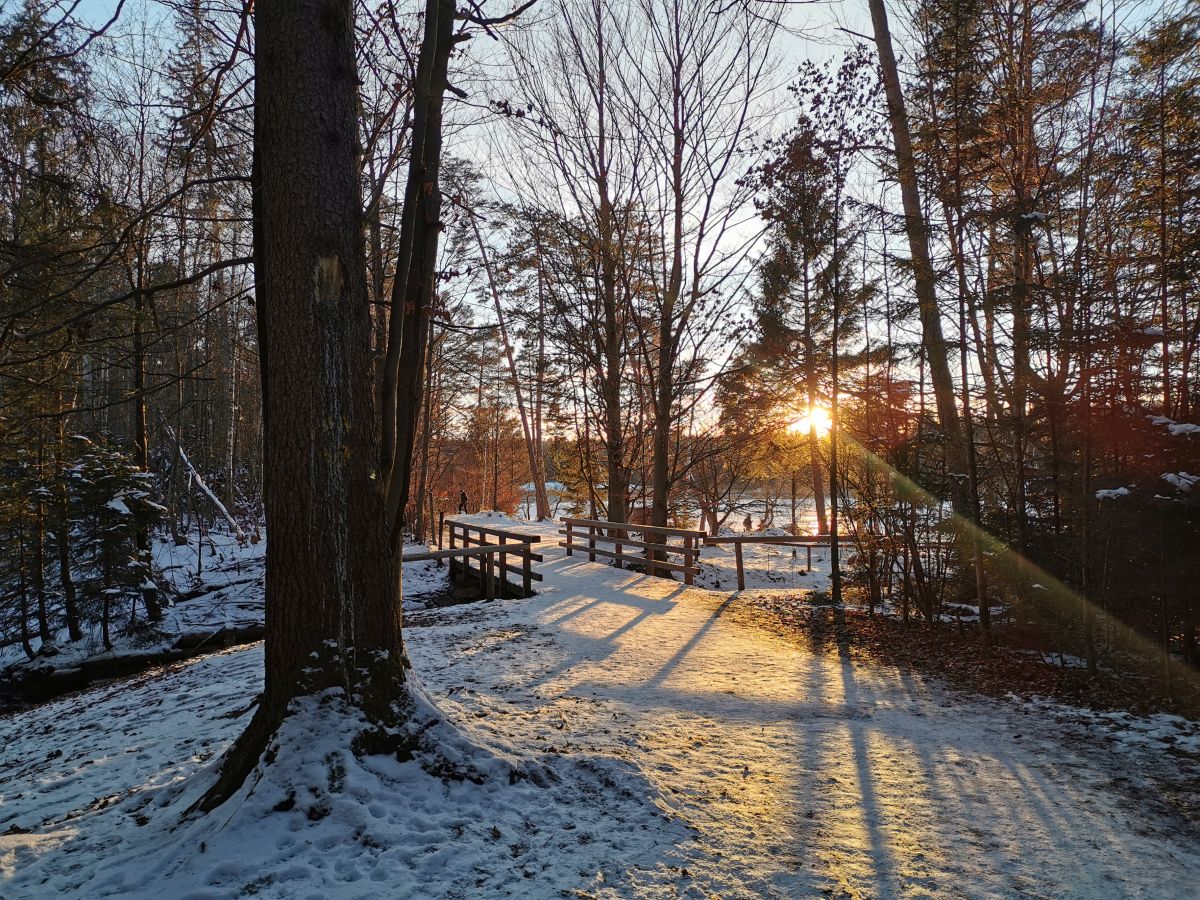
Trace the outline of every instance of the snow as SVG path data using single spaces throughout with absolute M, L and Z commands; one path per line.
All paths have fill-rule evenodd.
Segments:
M 1172 436 L 1200 435 L 1200 424 L 1186 423 L 1178 423 L 1171 419 L 1164 416 L 1153 415 L 1155 416 L 1146 416 L 1153 426 L 1165 426 Z
M 303 702 L 279 739 L 288 767 L 270 767 L 215 814 L 181 821 L 184 811 L 211 782 L 217 756 L 248 720 L 248 705 L 261 686 L 261 646 L 219 653 L 0 720 L 0 894 L 11 900 L 51 896 L 102 897 L 593 897 L 1028 896 L 1100 898 L 1165 896 L 1200 878 L 1196 831 L 1169 808 L 1194 808 L 1194 796 L 1174 797 L 1200 771 L 1200 724 L 1179 717 L 1092 713 L 1043 701 L 995 700 L 951 691 L 914 673 L 820 652 L 729 617 L 730 595 L 600 565 L 543 544 L 545 580 L 536 598 L 470 604 L 411 613 L 407 635 L 415 673 L 445 719 L 430 730 L 458 766 L 488 776 L 480 782 L 435 779 L 415 762 L 350 757 L 342 747 L 353 716 L 333 697 Z M 476 518 L 555 538 L 553 523 L 535 527 L 491 515 Z
M 169 535 L 157 536 L 152 543 L 152 569 L 157 582 L 147 579 L 140 586 L 142 590 L 164 589 L 164 599 L 179 598 L 163 609 L 163 619 L 151 630 L 127 634 L 114 632 L 112 652 L 104 650 L 98 626 L 86 632 L 83 641 L 69 642 L 65 628 L 58 632 L 53 643 L 57 651 L 52 660 L 42 655 L 30 662 L 18 643 L 0 649 L 0 673 L 11 666 L 41 668 L 51 664 L 58 669 L 76 666 L 84 660 L 117 655 L 157 654 L 171 648 L 182 634 L 212 633 L 227 629 L 241 629 L 264 624 L 265 541 L 252 542 L 228 531 L 215 529 L 207 531 L 199 541 L 194 531 L 185 545 L 176 545 Z M 431 561 L 404 564 L 406 608 L 425 608 L 424 600 L 448 590 L 447 569 Z M 35 653 L 41 650 L 40 639 L 35 636 L 30 640 Z M 406 545 L 405 552 L 429 549 L 424 545 Z
M 115 497 L 110 499 L 106 505 L 109 509 L 123 516 L 131 516 L 131 511 L 120 497 Z
M 1177 473 L 1164 473 L 1161 477 L 1181 491 L 1188 492 L 1200 482 L 1200 476 L 1192 475 L 1186 472 L 1179 472 Z
M 170 648 L 182 633 L 242 627 L 262 623 L 264 614 L 262 589 L 265 569 L 265 543 L 240 543 L 235 535 L 219 530 L 207 531 L 199 547 L 195 538 L 186 546 L 176 546 L 169 536 L 155 538 L 152 545 L 152 567 L 157 583 L 147 581 L 142 584 L 143 589 L 165 588 L 166 599 L 176 595 L 183 598 L 163 610 L 163 620 L 151 631 L 140 631 L 129 634 L 114 629 L 112 654 L 105 652 L 98 624 L 87 631 L 81 641 L 70 642 L 65 628 L 56 633 L 54 643 L 58 651 L 52 661 L 40 657 L 29 662 L 19 644 L 0 648 L 0 671 L 14 665 L 41 668 L 50 662 L 59 669 L 74 666 L 86 659 L 112 655 L 155 654 Z M 40 651 L 40 641 L 35 636 L 30 642 L 35 651 Z M 197 552 L 201 555 L 197 575 Z
M 567 487 L 562 482 L 550 480 L 546 482 L 545 487 L 548 492 L 552 492 L 563 493 L 567 491 Z M 536 491 L 536 485 L 532 482 L 526 482 L 519 487 L 522 492 L 529 493 Z
M 1114 500 L 1120 497 L 1129 495 L 1131 492 L 1128 487 L 1120 487 L 1113 489 L 1109 489 L 1097 490 L 1095 494 L 1097 500 Z

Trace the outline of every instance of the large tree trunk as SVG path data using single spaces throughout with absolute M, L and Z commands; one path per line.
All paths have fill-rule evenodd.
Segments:
M 442 142 L 442 109 L 448 81 L 448 61 L 454 42 L 453 26 L 456 10 L 454 0 L 427 0 L 423 41 L 414 84 L 414 112 L 410 162 L 398 242 L 398 255 L 391 298 L 392 311 L 383 379 L 383 437 L 382 468 L 387 486 L 386 497 L 391 549 L 398 559 L 402 544 L 403 516 L 409 493 L 409 476 L 422 397 L 421 372 L 435 287 L 441 203 L 439 179 Z
M 357 164 L 357 85 L 351 0 L 260 0 L 257 7 L 254 209 L 255 273 L 264 412 L 264 493 L 268 530 L 266 594 L 265 688 L 253 721 L 226 758 L 220 779 L 198 806 L 211 810 L 237 790 L 283 719 L 293 698 L 337 686 L 375 722 L 402 722 L 411 706 L 406 690 L 397 572 L 392 572 L 383 499 L 379 488 L 370 365 L 370 321 Z
M 875 39 L 879 56 L 888 108 L 888 114 L 896 155 L 897 177 L 900 184 L 906 231 L 912 262 L 923 340 L 929 365 L 940 425 L 946 439 L 947 464 L 951 475 L 951 498 L 957 512 L 964 513 L 970 507 L 965 489 L 966 455 L 958 419 L 955 391 L 951 376 L 948 347 L 944 338 L 935 290 L 935 275 L 929 248 L 928 227 L 921 204 L 908 118 L 896 63 L 884 0 L 869 0 Z
M 672 159 L 670 167 L 672 205 L 671 265 L 660 314 L 654 411 L 654 432 L 652 462 L 652 525 L 662 527 L 667 526 L 669 506 L 671 436 L 674 422 L 673 405 L 675 391 L 674 376 L 678 346 L 676 334 L 676 309 L 679 302 L 683 284 L 684 205 L 682 163 L 684 148 L 684 127 L 681 90 L 678 69 L 673 67 L 672 102 Z

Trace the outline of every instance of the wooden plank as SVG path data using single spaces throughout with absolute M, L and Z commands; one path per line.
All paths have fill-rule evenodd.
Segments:
M 467 523 L 454 519 L 445 519 L 447 523 L 466 529 L 478 532 L 482 535 L 489 535 L 507 538 L 514 542 L 525 543 L 538 543 L 541 539 L 539 535 L 519 532 L 471 523 Z
M 594 540 L 619 545 L 632 546 L 645 549 L 653 549 L 668 552 L 680 553 L 692 556 L 698 555 L 699 548 L 690 548 L 686 545 L 671 544 L 663 542 L 645 541 L 630 538 L 596 535 Z M 565 530 L 559 529 L 558 534 L 566 534 Z
M 517 575 L 523 575 L 522 568 L 510 565 L 509 564 L 506 568 L 507 572 Z M 543 574 L 535 572 L 530 572 L 530 581 L 544 581 Z M 468 566 L 467 571 L 472 574 L 476 574 L 478 570 L 476 568 Z M 529 592 L 529 594 L 532 590 L 532 584 Z
M 722 544 L 738 544 L 753 543 L 779 545 L 790 545 L 803 546 L 807 545 L 820 546 L 829 544 L 830 540 L 829 536 L 748 536 L 738 535 L 736 536 L 705 536 L 703 540 L 704 544 L 710 546 Z
M 524 570 L 522 566 L 509 563 L 504 566 L 504 570 L 511 572 L 515 575 L 523 575 Z M 541 581 L 546 577 L 539 572 L 530 570 L 529 575 L 530 580 L 535 581 Z M 473 557 L 485 557 L 491 555 L 486 553 L 473 553 L 469 555 Z M 473 547 L 472 550 L 482 550 L 482 547 Z M 473 572 L 476 571 L 468 566 L 468 570 Z M 407 556 L 402 562 L 409 562 Z M 457 552 L 462 554 L 462 550 Z
M 690 536 L 701 538 L 705 536 L 705 532 L 696 530 L 645 525 L 630 523 L 617 523 L 606 521 L 571 518 L 563 518 L 563 522 L 579 527 L 621 528 L 633 532 L 660 534 L 683 537 Z
M 476 557 L 502 553 L 514 554 L 518 552 L 513 545 L 506 545 L 489 544 L 476 546 L 451 549 L 426 551 L 402 556 L 402 562 L 410 562 L 462 557 Z M 537 561 L 541 561 L 536 554 L 531 554 L 531 558 Z
M 478 547 L 507 548 L 505 552 L 519 553 L 521 548 L 530 548 L 543 543 L 555 543 L 551 540 L 544 539 L 534 542 L 528 542 L 490 543 L 483 539 L 464 534 L 460 539 L 463 547 Z M 532 560 L 536 562 L 544 562 L 544 556 L 539 553 L 530 551 Z M 456 534 L 452 529 L 451 534 L 451 545 L 454 546 Z

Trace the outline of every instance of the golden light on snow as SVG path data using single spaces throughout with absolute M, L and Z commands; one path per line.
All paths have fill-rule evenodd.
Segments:
M 809 410 L 804 412 L 788 425 L 788 430 L 796 434 L 808 435 L 814 426 L 818 437 L 826 437 L 832 429 L 832 420 L 829 410 L 821 406 L 816 406 Z

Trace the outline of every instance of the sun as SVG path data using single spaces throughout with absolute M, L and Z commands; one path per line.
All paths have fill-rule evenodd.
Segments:
M 807 435 L 814 427 L 818 437 L 825 437 L 830 433 L 832 426 L 832 421 L 830 413 L 825 407 L 816 406 L 800 415 L 788 425 L 788 430 L 799 435 Z

